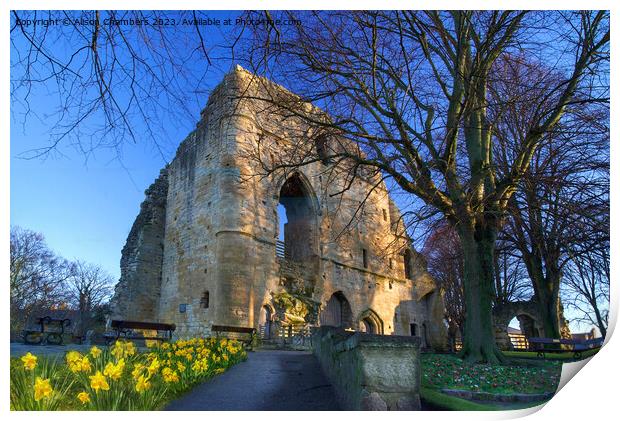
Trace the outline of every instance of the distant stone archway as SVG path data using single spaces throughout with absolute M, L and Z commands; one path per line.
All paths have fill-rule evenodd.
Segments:
M 358 324 L 360 331 L 371 334 L 384 335 L 384 329 L 383 322 L 376 312 L 370 309 L 368 309 L 360 315 Z
M 322 326 L 332 326 L 344 328 L 353 328 L 353 320 L 351 308 L 349 302 L 341 291 L 336 291 L 327 302 L 323 311 L 321 311 L 320 320 Z
M 519 321 L 521 333 L 527 338 L 532 337 L 544 337 L 544 332 L 542 326 L 542 319 L 539 314 L 537 304 L 534 300 L 522 301 L 509 302 L 493 308 L 496 340 L 501 349 L 513 349 L 514 345 L 508 332 L 508 327 L 512 320 L 516 317 Z M 563 323 L 567 323 L 564 319 Z

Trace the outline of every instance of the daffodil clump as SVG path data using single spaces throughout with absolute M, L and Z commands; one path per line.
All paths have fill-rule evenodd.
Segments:
M 162 408 L 169 401 L 204 380 L 221 373 L 234 364 L 245 359 L 247 355 L 240 342 L 235 340 L 208 338 L 194 338 L 170 343 L 149 343 L 147 351 L 139 352 L 132 342 L 118 341 L 111 347 L 103 349 L 94 346 L 85 354 L 75 351 L 67 352 L 63 361 L 45 359 L 29 353 L 11 362 L 11 407 L 16 410 L 149 410 Z

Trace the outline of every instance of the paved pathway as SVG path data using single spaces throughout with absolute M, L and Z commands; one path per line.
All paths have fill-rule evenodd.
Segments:
M 340 410 L 333 389 L 322 373 L 317 360 L 311 353 L 298 351 L 257 351 L 248 353 L 248 360 L 234 366 L 226 372 L 196 387 L 186 395 L 170 403 L 166 410 L 275 410 Z
M 66 351 L 75 350 L 82 352 L 88 352 L 90 345 L 67 344 L 68 345 L 34 345 L 19 343 L 10 343 L 10 357 L 19 357 L 29 352 L 36 355 L 50 357 L 64 357 Z M 104 346 L 99 345 L 100 349 Z

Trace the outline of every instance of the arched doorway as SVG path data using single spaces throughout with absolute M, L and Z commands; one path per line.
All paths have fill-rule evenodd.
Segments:
M 271 338 L 273 331 L 273 312 L 270 306 L 264 305 L 261 309 L 260 320 L 259 324 L 261 327 L 261 334 L 264 339 L 268 339 Z
M 276 250 L 279 256 L 293 261 L 302 262 L 316 255 L 318 247 L 316 236 L 317 232 L 316 210 L 310 186 L 299 173 L 294 173 L 285 181 L 280 190 L 278 209 L 278 246 Z
M 530 337 L 539 337 L 538 331 L 535 326 L 535 322 L 533 318 L 526 314 L 521 314 L 516 316 L 522 334 L 529 338 Z
M 321 325 L 326 326 L 332 326 L 346 328 L 352 328 L 353 321 L 351 308 L 349 302 L 341 291 L 338 291 L 333 294 L 328 301 L 324 309 L 321 313 L 320 318 Z
M 527 338 L 540 337 L 534 318 L 527 314 L 519 314 L 512 318 L 508 324 L 507 329 L 507 333 L 510 343 L 512 349 L 527 349 L 528 345 Z
M 361 332 L 372 334 L 377 334 L 382 335 L 384 332 L 383 323 L 379 316 L 373 310 L 369 309 L 362 313 L 359 319 L 359 328 Z

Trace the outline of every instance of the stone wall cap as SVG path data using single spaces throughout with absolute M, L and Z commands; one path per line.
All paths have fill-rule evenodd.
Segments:
M 338 351 L 343 351 L 359 347 L 370 348 L 374 347 L 389 348 L 419 348 L 421 343 L 421 338 L 416 336 L 384 335 L 371 334 L 360 332 L 350 331 L 340 328 L 328 326 L 321 326 L 315 330 L 315 334 L 321 338 L 330 339 L 334 342 L 334 348 Z
M 363 347 L 404 347 L 419 348 L 421 342 L 421 338 L 416 336 L 386 335 L 369 334 L 365 333 L 357 332 L 348 339 L 352 346 Z

